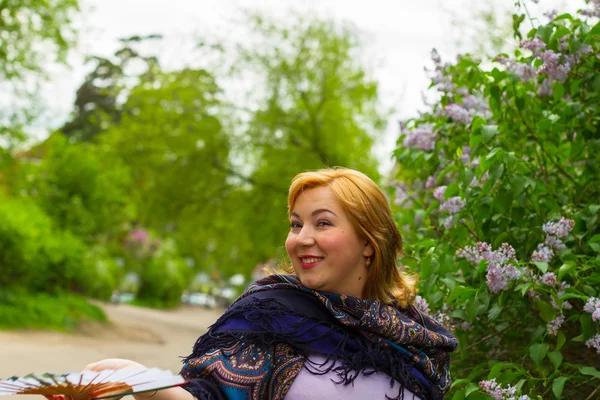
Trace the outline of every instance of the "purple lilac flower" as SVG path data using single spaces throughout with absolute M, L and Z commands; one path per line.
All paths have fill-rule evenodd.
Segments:
M 584 311 L 585 311 L 592 314 L 592 318 L 594 322 L 600 321 L 600 299 L 594 297 L 590 297 L 584 307 Z
M 516 262 L 515 251 L 508 243 L 503 243 L 501 247 L 493 251 L 491 249 L 491 245 L 482 242 L 478 242 L 475 247 L 468 246 L 462 249 L 457 251 L 456 255 L 467 259 L 478 264 L 482 260 L 488 261 L 487 273 L 486 277 L 488 286 L 493 293 L 497 293 L 508 288 L 508 283 L 521 277 L 521 272 L 512 264 Z
M 538 245 L 538 249 L 532 253 L 531 260 L 535 262 L 550 262 L 554 254 L 553 250 L 550 248 L 541 243 L 539 244 Z
M 586 346 L 589 348 L 595 348 L 600 355 L 600 334 L 596 334 L 595 336 L 586 341 Z
M 142 229 L 136 229 L 131 231 L 130 231 L 128 235 L 128 241 L 131 243 L 141 245 L 145 245 L 149 237 L 149 236 L 148 232 Z
M 542 230 L 547 234 L 555 236 L 559 238 L 563 238 L 567 236 L 574 227 L 576 223 L 572 220 L 563 217 L 557 222 L 548 222 L 543 225 Z
M 589 3 L 594 8 L 582 10 L 581 13 L 582 15 L 592 17 L 599 17 L 600 19 L 600 1 L 598 0 L 587 0 L 588 5 Z
M 520 47 L 530 50 L 534 53 L 534 55 L 538 56 L 542 53 L 539 51 L 547 49 L 546 48 L 546 43 L 542 41 L 539 37 L 535 37 L 534 39 L 528 39 L 524 40 L 520 43 Z
M 542 83 L 538 85 L 538 96 L 543 97 L 552 95 L 552 83 L 550 80 L 546 79 Z
M 558 251 L 566 247 L 561 239 L 567 236 L 575 226 L 575 221 L 561 217 L 561 219 L 557 222 L 550 221 L 543 224 L 542 229 L 547 235 L 544 243 L 538 244 L 537 250 L 532 253 L 531 260 L 534 261 L 550 262 L 556 251 Z
M 555 9 L 552 10 L 548 12 L 544 13 L 544 17 L 545 16 L 550 20 L 554 20 L 558 14 L 558 11 Z
M 407 190 L 407 185 L 398 183 L 395 186 L 395 195 L 394 204 L 398 206 L 402 205 L 408 200 L 409 196 Z
M 556 237 L 551 235 L 547 235 L 545 240 L 545 244 L 551 248 L 555 249 L 556 250 L 560 250 L 566 247 L 562 241 Z
M 421 296 L 417 295 L 415 299 L 415 305 L 414 303 L 415 308 L 425 314 L 429 314 L 431 312 L 430 311 L 427 300 Z
M 441 211 L 447 211 L 451 214 L 453 215 L 458 213 L 465 205 L 466 204 L 464 200 L 458 196 L 455 196 L 450 198 L 441 205 L 440 208 Z
M 425 124 L 416 127 L 411 130 L 408 130 L 402 127 L 401 133 L 406 135 L 403 141 L 404 147 L 411 148 L 416 148 L 425 151 L 430 151 L 435 150 L 435 146 L 437 137 L 437 133 L 433 130 L 434 126 L 431 124 Z
M 517 398 L 515 396 L 517 391 L 515 386 L 507 385 L 507 389 L 503 389 L 501 385 L 497 383 L 495 377 L 493 379 L 479 382 L 479 387 L 488 394 L 495 400 L 514 400 Z M 527 395 L 523 395 L 518 398 L 518 400 L 531 400 Z
M 443 225 L 445 229 L 450 229 L 454 223 L 454 218 L 451 214 L 451 216 L 447 217 Z
M 553 287 L 557 284 L 557 278 L 555 274 L 551 272 L 548 272 L 543 275 L 539 278 L 538 279 L 538 283 L 540 283 Z
M 527 82 L 533 80 L 537 73 L 536 69 L 530 65 L 522 63 L 517 63 L 514 59 L 510 59 L 505 57 L 500 56 L 496 58 L 496 61 L 503 65 L 505 65 L 508 71 L 513 73 L 523 82 Z
M 441 202 L 445 201 L 444 200 L 444 194 L 447 187 L 448 186 L 441 186 L 437 188 L 436 188 L 433 193 L 434 198 Z
M 558 331 L 564 322 L 566 318 L 562 315 L 560 315 L 551 321 L 547 324 L 547 329 L 549 334 L 555 336 L 557 335 Z
M 468 110 L 458 104 L 450 104 L 445 107 L 444 111 L 445 115 L 449 116 L 454 121 L 463 123 L 468 125 L 472 121 L 472 116 Z
M 430 176 L 427 178 L 426 185 L 426 189 L 432 189 L 434 186 L 435 188 L 436 180 L 437 180 L 435 176 Z

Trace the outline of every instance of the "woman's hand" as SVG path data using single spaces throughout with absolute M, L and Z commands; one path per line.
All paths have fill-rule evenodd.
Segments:
M 125 359 L 105 359 L 100 361 L 89 364 L 84 368 L 84 371 L 93 371 L 98 372 L 109 369 L 112 370 L 126 369 L 137 368 L 147 368 L 141 364 L 131 360 Z

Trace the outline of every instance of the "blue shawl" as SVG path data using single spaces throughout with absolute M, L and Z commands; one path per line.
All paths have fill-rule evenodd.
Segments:
M 255 283 L 246 290 L 194 345 L 192 354 L 185 358 L 181 374 L 191 382 L 186 388 L 199 399 L 284 399 L 293 381 L 303 367 L 315 374 L 323 373 L 313 370 L 307 357 L 311 354 L 319 354 L 327 357 L 329 367 L 325 370 L 337 372 L 340 384 L 351 384 L 358 374 L 387 373 L 390 377 L 390 387 L 398 387 L 397 399 L 401 399 L 404 387 L 422 399 L 443 399 L 451 384 L 449 371 L 450 353 L 457 345 L 457 339 L 444 327 L 412 306 L 401 308 L 396 304 L 388 305 L 375 301 L 364 300 L 343 295 L 316 291 L 303 286 L 294 275 L 272 275 Z

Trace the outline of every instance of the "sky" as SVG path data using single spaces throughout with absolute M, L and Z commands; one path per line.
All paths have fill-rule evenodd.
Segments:
M 118 38 L 156 33 L 164 35 L 164 39 L 154 48 L 164 67 L 176 69 L 185 66 L 204 66 L 200 54 L 193 49 L 200 37 L 223 38 L 234 42 L 247 40 L 246 33 L 240 28 L 241 10 L 257 10 L 283 21 L 294 11 L 351 23 L 360 31 L 364 44 L 365 66 L 380 83 L 380 99 L 385 108 L 394 110 L 382 139 L 376 144 L 374 151 L 382 161 L 381 171 L 385 173 L 392 165 L 390 157 L 398 136 L 398 120 L 416 116 L 419 110 L 424 110 L 423 95 L 430 83 L 424 67 L 431 66 L 430 55 L 432 48 L 437 48 L 444 60 L 453 61 L 458 51 L 471 51 L 469 40 L 478 33 L 466 29 L 473 12 L 473 4 L 484 4 L 480 9 L 506 10 L 511 9 L 515 0 L 422 0 L 418 2 L 401 0 L 232 0 L 82 0 L 82 13 L 74 20 L 80 31 L 78 48 L 69 56 L 68 66 L 52 65 L 48 67 L 50 80 L 41 87 L 41 100 L 44 113 L 32 129 L 42 139 L 49 129 L 59 127 L 69 116 L 77 89 L 85 77 L 84 55 L 109 56 L 119 47 Z M 529 4 L 530 13 L 536 15 L 553 8 L 565 9 L 583 5 L 583 0 L 569 0 L 570 6 L 565 6 L 567 0 L 540 0 L 541 5 Z

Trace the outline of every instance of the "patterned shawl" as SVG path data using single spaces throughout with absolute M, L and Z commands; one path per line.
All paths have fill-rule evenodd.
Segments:
M 191 355 L 185 358 L 182 374 L 193 383 L 187 388 L 194 394 L 194 381 L 202 381 L 202 385 L 195 384 L 201 393 L 205 393 L 207 382 L 228 399 L 283 399 L 295 378 L 303 367 L 315 374 L 323 374 L 311 368 L 309 354 L 321 354 L 328 358 L 328 371 L 335 371 L 340 378 L 338 384 L 351 384 L 358 374 L 386 373 L 391 377 L 390 386 L 399 385 L 398 399 L 402 399 L 404 387 L 423 399 L 441 399 L 450 387 L 449 354 L 458 344 L 456 339 L 446 328 L 412 306 L 404 308 L 337 294 L 316 291 L 303 286 L 294 275 L 272 275 L 257 282 L 248 288 L 205 334 L 198 339 Z

